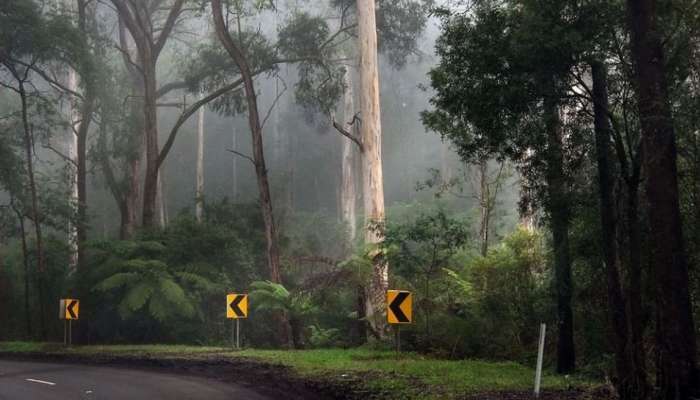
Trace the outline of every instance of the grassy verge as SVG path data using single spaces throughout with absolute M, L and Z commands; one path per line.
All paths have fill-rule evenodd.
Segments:
M 440 399 L 458 398 L 470 393 L 493 391 L 524 391 L 532 389 L 534 370 L 513 362 L 492 362 L 473 360 L 452 361 L 435 359 L 411 353 L 398 354 L 391 352 L 362 349 L 335 349 L 290 351 L 272 350 L 252 350 L 233 351 L 227 348 L 160 345 L 80 346 L 67 349 L 55 344 L 16 342 L 0 342 L 0 353 L 33 354 L 57 354 L 90 356 L 133 357 L 174 360 L 180 359 L 197 360 L 225 359 L 233 362 L 237 360 L 256 361 L 266 364 L 282 365 L 290 368 L 299 378 L 318 381 L 345 382 L 349 385 L 363 385 L 369 392 L 393 398 Z M 543 378 L 543 387 L 547 390 L 565 389 L 571 387 L 591 387 L 596 383 L 576 378 L 567 378 L 546 373 Z

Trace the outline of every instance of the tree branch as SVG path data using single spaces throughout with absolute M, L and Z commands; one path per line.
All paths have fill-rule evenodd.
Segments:
M 156 98 L 160 98 L 172 91 L 175 90 L 188 88 L 188 86 L 186 82 L 182 81 L 177 81 L 173 82 L 170 82 L 160 87 L 156 92 Z
M 230 91 L 242 85 L 243 79 L 241 78 L 213 92 L 194 103 L 187 109 L 182 112 L 182 113 L 171 130 L 168 138 L 163 148 L 160 152 L 158 157 L 157 168 L 161 166 L 170 150 L 175 140 L 177 134 L 180 128 L 187 120 L 191 116 L 201 107 Z
M 50 143 L 47 143 L 42 146 L 43 147 L 52 151 L 53 152 L 65 161 L 73 165 L 73 167 L 77 168 L 77 163 L 72 159 L 57 149 L 53 147 Z
M 168 16 L 164 26 L 162 30 L 155 43 L 153 52 L 154 54 L 154 58 L 157 58 L 165 44 L 174 27 L 178 17 L 182 9 L 183 4 L 185 0 L 176 0 L 171 9 Z
M 248 160 L 255 166 L 257 166 L 257 165 L 254 159 L 251 157 L 245 154 L 244 154 L 232 149 L 227 149 L 227 151 L 239 156 L 240 156 Z
M 360 152 L 364 152 L 364 147 L 360 139 L 342 127 L 335 119 L 334 115 L 331 115 L 331 121 L 334 128 L 342 135 L 346 137 L 352 141 L 357 145 Z M 354 118 L 350 124 L 351 125 L 355 122 Z
M 268 110 L 261 124 L 261 129 L 264 128 L 264 127 L 272 112 L 275 107 L 282 96 L 287 90 L 288 88 L 284 80 L 281 80 L 284 86 L 284 89 L 277 95 L 272 104 Z

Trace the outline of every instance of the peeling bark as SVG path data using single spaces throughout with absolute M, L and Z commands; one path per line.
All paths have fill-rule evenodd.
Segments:
M 374 0 L 359 0 L 357 4 L 358 16 L 358 45 L 360 60 L 360 109 L 362 122 L 359 130 L 363 147 L 362 159 L 363 163 L 363 187 L 365 222 L 365 243 L 369 245 L 380 245 L 384 239 L 383 227 L 385 216 L 383 181 L 381 121 L 377 46 L 376 11 Z M 366 318 L 375 336 L 382 338 L 387 335 L 388 327 L 385 308 L 388 285 L 388 263 L 381 250 L 377 249 L 369 253 L 373 266 L 373 273 L 366 290 Z

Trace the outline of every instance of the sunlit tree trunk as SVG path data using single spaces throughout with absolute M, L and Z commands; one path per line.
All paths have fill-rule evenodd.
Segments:
M 635 63 L 642 142 L 643 169 L 646 175 L 645 183 L 652 243 L 651 260 L 655 285 L 655 302 L 656 320 L 655 341 L 657 386 L 659 398 L 667 400 L 683 400 L 696 397 L 700 391 L 700 373 L 697 366 L 697 343 L 690 296 L 687 256 L 685 250 L 679 200 L 676 140 L 667 86 L 662 32 L 657 25 L 656 0 L 627 0 L 627 8 L 632 47 L 632 57 Z
M 79 116 L 78 108 L 75 101 L 69 101 L 68 116 L 69 124 L 66 143 L 67 155 L 69 159 L 73 162 L 68 164 L 69 178 L 69 201 L 71 205 L 72 213 L 68 226 L 68 243 L 70 251 L 69 260 L 69 268 L 74 271 L 77 267 L 78 263 L 78 221 L 76 221 L 78 213 L 78 140 L 76 124 L 78 124 Z M 71 67 L 68 72 L 67 87 L 74 92 L 78 92 L 78 85 L 76 73 Z
M 363 167 L 363 185 L 365 224 L 365 242 L 370 245 L 380 245 L 384 239 L 383 225 L 385 218 L 382 159 L 382 147 L 377 43 L 377 35 L 374 0 L 359 0 L 357 4 L 358 14 L 358 35 L 360 63 L 360 109 L 362 122 L 360 129 L 361 140 L 363 145 L 362 161 Z M 373 266 L 373 272 L 367 288 L 366 318 L 375 336 L 382 338 L 386 336 L 387 331 L 386 310 L 386 291 L 388 287 L 388 264 L 382 252 L 374 249 L 370 255 Z
M 342 154 L 341 163 L 341 209 L 342 219 L 348 230 L 350 244 L 355 240 L 357 228 L 356 225 L 356 201 L 357 197 L 355 168 L 356 148 L 355 144 L 346 138 L 341 137 Z M 344 75 L 345 84 L 344 101 L 344 109 L 343 118 L 346 123 L 352 121 L 355 112 L 353 82 L 350 68 L 346 67 Z M 354 131 L 357 124 L 353 123 L 352 127 Z
M 197 135 L 197 149 L 196 172 L 195 208 L 195 215 L 196 221 L 200 223 L 203 221 L 204 199 L 204 108 L 200 108 L 198 112 Z M 235 175 L 235 167 L 234 169 L 234 177 Z
M 158 179 L 157 182 L 156 205 L 157 227 L 163 228 L 167 226 L 168 220 L 168 215 L 166 198 L 164 194 L 165 191 L 164 186 L 165 186 L 163 177 L 163 173 L 164 169 L 162 164 L 157 174 Z

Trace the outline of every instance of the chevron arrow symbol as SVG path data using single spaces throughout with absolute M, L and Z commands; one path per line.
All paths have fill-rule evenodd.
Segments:
M 245 297 L 244 295 L 240 295 L 235 297 L 233 301 L 229 304 L 229 306 L 238 317 L 245 317 L 245 313 L 243 311 L 239 306 L 241 302 Z
M 411 321 L 408 318 L 400 308 L 401 305 L 409 295 L 409 292 L 399 292 L 390 304 L 389 308 L 396 318 L 400 323 L 407 323 Z
M 78 302 L 75 300 L 71 300 L 66 308 L 70 316 L 70 319 L 78 319 L 78 315 L 75 312 L 74 308 L 77 304 Z

